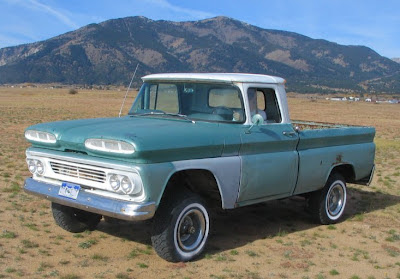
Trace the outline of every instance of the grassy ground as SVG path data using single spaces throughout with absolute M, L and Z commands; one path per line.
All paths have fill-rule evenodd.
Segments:
M 34 89 L 0 88 L 0 278 L 233 278 L 395 278 L 400 278 L 400 105 L 382 104 L 334 102 L 296 98 L 289 98 L 292 119 L 376 126 L 377 132 L 377 170 L 372 185 L 368 187 L 349 185 L 349 198 L 345 221 L 337 225 L 323 226 L 312 224 L 309 215 L 304 212 L 304 201 L 299 198 L 277 201 L 218 214 L 208 246 L 203 257 L 194 262 L 173 264 L 161 260 L 151 248 L 149 236 L 150 227 L 149 222 L 134 223 L 122 222 L 112 225 L 101 221 L 97 231 L 71 234 L 54 225 L 48 202 L 26 194 L 22 190 L 23 180 L 29 176 L 25 161 L 25 150 L 28 146 L 23 136 L 24 129 L 31 124 L 64 119 L 117 116 L 124 93 L 115 91 L 80 91 L 75 95 L 68 94 L 68 89 Z M 132 103 L 133 98 L 128 98 L 127 103 Z

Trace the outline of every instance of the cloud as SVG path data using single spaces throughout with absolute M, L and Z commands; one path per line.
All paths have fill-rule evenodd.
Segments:
M 52 15 L 57 18 L 66 25 L 70 27 L 75 29 L 79 27 L 76 23 L 74 23 L 71 19 L 61 12 L 56 10 L 48 5 L 43 4 L 35 0 L 29 0 L 30 3 L 36 7 L 49 14 Z
M 183 15 L 182 17 L 192 19 L 203 19 L 213 17 L 215 17 L 215 14 L 214 14 L 207 12 L 191 9 L 181 7 L 174 5 L 170 3 L 166 0 L 145 0 L 143 1 L 148 3 L 153 4 L 159 8 L 162 8 L 170 11 L 174 13 L 184 14 Z
M 79 25 L 74 22 L 68 17 L 66 12 L 61 11 L 54 8 L 49 5 L 44 4 L 36 0 L 7 0 L 7 2 L 14 4 L 16 4 L 28 9 L 43 12 L 56 18 L 61 22 L 71 28 L 75 29 L 79 27 Z

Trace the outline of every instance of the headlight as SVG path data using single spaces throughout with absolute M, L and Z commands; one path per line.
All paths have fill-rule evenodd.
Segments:
M 39 160 L 29 159 L 27 161 L 29 171 L 33 174 L 42 175 L 43 175 L 45 171 L 45 167 L 43 163 Z
M 110 186 L 112 190 L 121 194 L 132 195 L 136 195 L 141 193 L 142 191 L 142 184 L 139 176 L 135 174 L 127 175 L 111 173 L 109 175 L 108 181 Z
M 120 185 L 120 181 L 118 175 L 114 174 L 112 176 L 111 174 L 109 181 L 111 188 L 115 191 L 117 191 L 119 189 Z
M 125 176 L 124 176 L 121 181 L 121 187 L 125 194 L 130 194 L 133 190 L 133 186 L 129 178 Z
M 106 152 L 110 152 L 124 154 L 133 154 L 135 151 L 134 146 L 131 144 L 123 141 L 104 139 L 87 139 L 85 142 L 85 147 L 89 149 L 101 151 Z
M 41 161 L 37 161 L 36 164 L 36 172 L 40 175 L 42 175 L 43 174 L 45 169 L 43 163 Z
M 28 163 L 28 168 L 29 170 L 33 175 L 36 171 L 36 164 L 35 160 L 32 160 L 30 159 L 26 162 Z
M 42 142 L 47 143 L 56 143 L 56 139 L 55 135 L 51 134 L 51 133 L 33 130 L 27 130 L 25 133 L 25 135 L 26 139 L 34 141 Z

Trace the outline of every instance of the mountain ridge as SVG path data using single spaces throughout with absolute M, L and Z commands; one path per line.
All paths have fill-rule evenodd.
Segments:
M 292 32 L 261 28 L 238 20 L 226 17 L 218 17 L 197 21 L 176 22 L 161 20 L 153 20 L 140 16 L 106 20 L 97 24 L 90 24 L 76 30 L 39 42 L 0 49 L 0 83 L 13 83 L 32 82 L 45 83 L 52 82 L 86 84 L 126 84 L 130 79 L 133 69 L 140 63 L 138 75 L 161 72 L 247 72 L 276 75 L 285 78 L 289 90 L 301 92 L 334 91 L 338 88 L 362 92 L 369 91 L 392 93 L 400 91 L 400 64 L 381 56 L 366 46 L 345 46 L 320 39 L 315 39 Z

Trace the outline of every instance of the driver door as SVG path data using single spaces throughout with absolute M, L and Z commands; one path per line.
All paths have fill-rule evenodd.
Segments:
M 248 204 L 270 199 L 290 196 L 294 188 L 296 182 L 298 169 L 298 154 L 296 148 L 299 138 L 293 127 L 290 123 L 282 123 L 279 106 L 275 91 L 271 88 L 248 88 L 257 92 L 257 109 L 251 108 L 249 110 L 264 117 L 264 124 L 256 126 L 244 126 L 241 135 L 241 147 L 239 153 L 241 160 L 241 165 L 242 173 L 238 198 L 238 204 Z M 252 92 L 248 92 L 250 101 Z

